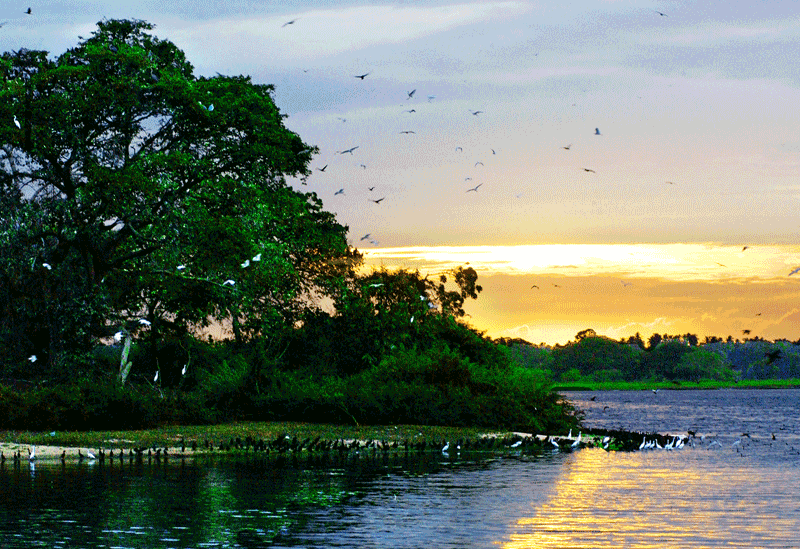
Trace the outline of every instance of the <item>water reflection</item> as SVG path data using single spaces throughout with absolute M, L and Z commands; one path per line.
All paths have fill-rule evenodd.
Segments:
M 669 546 L 680 547 L 754 546 L 763 547 L 788 547 L 796 543 L 798 477 L 782 468 L 764 468 L 758 463 L 745 463 L 719 459 L 721 454 L 698 450 L 624 454 L 592 449 L 573 454 L 556 484 L 553 497 L 529 516 L 517 520 L 516 530 L 504 546 L 510 548 L 540 548 L 574 546 L 593 548 L 629 547 L 644 548 Z
M 705 442 L 682 450 L 617 453 L 590 448 L 568 454 L 550 450 L 543 455 L 467 453 L 445 456 L 436 451 L 420 456 L 362 454 L 266 457 L 262 455 L 212 456 L 165 462 L 66 463 L 41 461 L 31 467 L 28 463 L 0 465 L 0 543 L 2 547 L 233 547 L 456 547 L 649 547 L 796 546 L 796 525 L 800 519 L 800 461 L 798 454 L 800 391 L 748 393 L 671 394 L 662 390 L 654 402 L 652 393 L 598 394 L 595 401 L 577 399 L 588 408 L 587 423 L 610 422 L 609 427 L 684 433 L 690 427 L 709 435 Z

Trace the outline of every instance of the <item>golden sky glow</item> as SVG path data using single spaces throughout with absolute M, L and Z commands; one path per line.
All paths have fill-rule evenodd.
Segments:
M 800 274 L 787 276 L 800 262 L 798 247 L 787 245 L 759 246 L 725 246 L 706 244 L 571 245 L 456 247 L 418 247 L 366 250 L 365 266 L 402 267 L 426 273 L 437 273 L 468 264 L 477 270 L 484 291 L 466 307 L 471 324 L 493 336 L 521 337 L 533 342 L 562 343 L 572 339 L 578 331 L 589 327 L 609 337 L 620 338 L 639 332 L 646 337 L 655 332 L 743 337 L 742 329 L 768 339 L 785 338 L 796 340 L 800 335 Z

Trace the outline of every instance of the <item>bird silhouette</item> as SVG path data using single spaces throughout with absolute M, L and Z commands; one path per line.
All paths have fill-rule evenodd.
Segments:
M 532 284 L 531 289 L 536 288 L 536 289 L 540 289 L 538 285 L 533 285 Z
M 477 192 L 478 188 L 484 184 L 482 183 L 474 187 L 467 190 L 466 192 Z
M 662 12 L 656 10 L 652 10 L 656 13 L 661 16 L 665 17 L 669 16 L 668 15 Z
M 800 267 L 798 267 L 791 271 L 788 276 L 791 276 L 799 272 L 800 272 Z
M 479 114 L 483 113 L 483 111 L 478 110 L 476 111 L 470 111 L 473 116 L 477 116 Z
M 595 130 L 595 134 L 593 135 L 601 135 L 601 133 L 599 129 L 600 128 L 596 128 Z
M 360 238 L 360 241 L 362 241 L 369 238 L 371 235 L 371 233 L 368 233 L 366 234 Z
M 416 89 L 406 93 L 408 94 L 407 100 L 411 99 L 414 95 L 416 91 Z
M 594 170 L 586 168 L 583 169 L 585 172 L 596 173 Z
M 327 163 L 324 167 L 320 168 L 316 168 L 318 171 L 323 172 L 325 171 L 328 166 Z
M 24 13 L 29 15 L 32 14 L 32 10 L 30 6 Z
M 403 134 L 415 134 L 415 132 L 413 131 L 407 130 L 405 131 L 401 131 L 398 133 Z
M 338 152 L 338 154 L 344 154 L 348 153 L 352 155 L 354 150 L 358 149 L 359 147 L 360 146 L 355 146 L 351 148 L 341 151 Z
M 362 81 L 372 72 L 370 72 L 360 75 L 356 75 L 353 77 L 361 79 Z
M 334 196 L 339 195 L 343 195 L 344 193 L 344 189 L 339 189 L 341 190 L 336 191 L 334 195 Z
M 742 252 L 744 252 L 747 248 L 748 250 L 749 246 L 745 246 L 742 248 Z
M 377 204 L 379 204 L 386 198 L 384 197 L 381 198 L 376 200 L 370 199 L 373 202 Z
M 282 28 L 286 26 L 291 25 L 295 23 L 297 19 L 294 19 L 287 22 L 282 25 Z
M 414 109 L 409 109 L 411 110 L 406 110 L 402 112 L 404 113 L 414 113 L 417 111 Z

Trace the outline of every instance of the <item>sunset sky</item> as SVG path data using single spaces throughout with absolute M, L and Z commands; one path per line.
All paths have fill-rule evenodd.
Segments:
M 27 0 L 0 4 L 0 50 L 43 49 L 58 54 L 92 32 L 101 18 L 138 18 L 156 24 L 154 34 L 183 48 L 199 75 L 244 74 L 276 86 L 275 99 L 290 129 L 321 149 L 308 182 L 292 181 L 297 189 L 315 192 L 350 230 L 350 242 L 366 253 L 368 265 L 404 266 L 432 273 L 468 263 L 477 269 L 484 292 L 467 307 L 472 325 L 494 336 L 520 336 L 534 342 L 565 342 L 585 327 L 613 337 L 668 332 L 741 337 L 745 328 L 762 337 L 800 339 L 800 274 L 788 276 L 800 263 L 800 66 L 800 16 L 794 1 L 586 1 L 254 2 L 250 0 L 170 1 Z

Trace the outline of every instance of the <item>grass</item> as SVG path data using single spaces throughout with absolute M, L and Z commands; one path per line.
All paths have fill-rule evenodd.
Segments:
M 563 382 L 557 384 L 553 389 L 560 392 L 579 391 L 627 390 L 676 389 L 680 390 L 701 389 L 742 388 L 768 389 L 773 388 L 800 388 L 800 378 L 793 379 L 773 379 L 728 381 L 704 380 L 699 382 L 685 381 L 622 381 L 600 382 L 585 380 L 567 383 Z
M 171 426 L 145 430 L 127 431 L 89 431 L 85 432 L 59 431 L 53 433 L 25 431 L 0 431 L 0 441 L 32 445 L 41 445 L 78 448 L 99 448 L 114 449 L 121 448 L 163 446 L 178 447 L 184 439 L 188 447 L 195 440 L 202 449 L 205 440 L 212 442 L 216 446 L 231 439 L 251 437 L 255 439 L 274 440 L 282 434 L 300 439 L 320 437 L 324 440 L 334 441 L 340 439 L 377 440 L 402 443 L 406 440 L 417 442 L 422 440 L 439 441 L 480 438 L 484 434 L 511 435 L 510 431 L 493 431 L 485 429 L 411 425 L 383 426 L 362 426 L 334 425 L 288 422 L 236 422 L 210 426 Z

